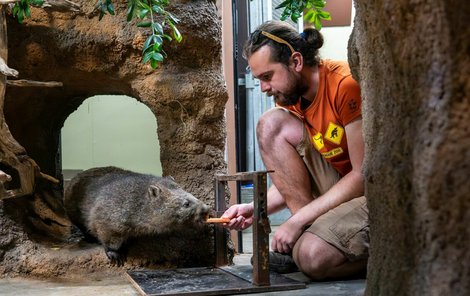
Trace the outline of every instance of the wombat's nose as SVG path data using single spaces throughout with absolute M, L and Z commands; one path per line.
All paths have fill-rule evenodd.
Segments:
M 209 208 L 208 206 L 204 204 L 201 209 L 201 214 L 203 215 L 207 215 L 209 212 Z

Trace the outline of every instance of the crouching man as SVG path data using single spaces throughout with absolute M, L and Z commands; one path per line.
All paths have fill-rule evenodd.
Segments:
M 244 54 L 254 76 L 260 80 L 261 90 L 274 98 L 276 107 L 264 113 L 257 124 L 257 134 L 261 155 L 266 168 L 275 172 L 270 175 L 273 184 L 268 193 L 268 213 L 272 214 L 287 207 L 293 215 L 275 231 L 271 245 L 270 268 L 279 272 L 292 272 L 298 269 L 313 279 L 319 280 L 349 277 L 365 273 L 368 255 L 368 212 L 364 195 L 364 181 L 361 173 L 364 151 L 364 143 L 362 135 L 361 96 L 358 84 L 352 77 L 347 63 L 320 59 L 318 51 L 323 44 L 323 38 L 318 30 L 309 27 L 300 34 L 288 23 L 277 21 L 268 21 L 257 28 L 245 45 Z M 224 226 L 230 229 L 243 230 L 253 223 L 253 204 L 232 205 L 222 216 L 232 220 Z

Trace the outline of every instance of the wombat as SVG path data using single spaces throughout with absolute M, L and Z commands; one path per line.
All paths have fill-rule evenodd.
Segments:
M 209 207 L 184 190 L 170 177 L 160 177 L 147 174 L 142 174 L 114 167 L 100 167 L 83 171 L 72 179 L 64 194 L 64 203 L 66 211 L 70 219 L 83 233 L 88 238 L 96 238 L 104 247 L 107 256 L 112 264 L 123 265 L 126 255 L 122 247 L 127 240 L 131 238 L 175 231 L 180 227 L 186 226 L 190 227 L 195 226 L 202 227 L 208 215 Z

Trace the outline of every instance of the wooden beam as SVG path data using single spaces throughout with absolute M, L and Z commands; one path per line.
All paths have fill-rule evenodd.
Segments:
M 50 81 L 45 82 L 28 80 L 7 80 L 7 85 L 18 87 L 63 87 L 63 83 L 62 82 Z

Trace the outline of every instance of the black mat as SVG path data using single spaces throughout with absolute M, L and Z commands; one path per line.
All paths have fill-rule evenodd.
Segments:
M 223 269 L 206 267 L 163 270 L 153 270 L 129 271 L 128 275 L 132 283 L 141 295 L 149 296 L 154 295 L 218 295 L 256 293 L 271 291 L 276 291 L 300 289 L 305 288 L 305 284 L 285 277 L 276 273 L 270 273 L 270 286 L 256 286 L 251 283 L 252 266 L 240 265 L 238 266 L 224 267 Z

